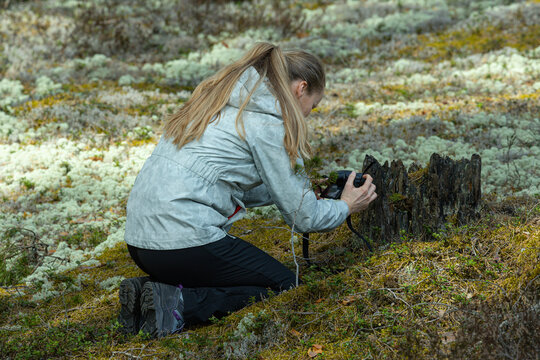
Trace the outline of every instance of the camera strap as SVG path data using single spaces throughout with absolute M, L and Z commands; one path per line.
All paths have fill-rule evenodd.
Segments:
M 358 231 L 353 228 L 351 221 L 351 216 L 349 215 L 346 220 L 347 224 L 347 225 L 351 231 L 355 234 L 361 239 L 362 239 L 369 251 L 372 252 L 373 250 L 370 244 L 365 237 L 358 232 Z
M 303 257 L 306 261 L 309 267 L 310 265 L 311 267 L 311 262 L 309 258 L 309 233 L 303 233 L 302 249 Z
M 308 266 L 311 266 L 311 262 L 309 256 L 309 233 L 303 233 L 303 238 L 302 247 L 303 257 L 306 261 Z M 362 235 L 356 230 L 353 228 L 351 220 L 351 216 L 349 215 L 346 220 L 347 225 L 350 230 L 361 239 L 362 239 L 369 251 L 372 252 L 373 250 L 370 244 L 364 236 Z

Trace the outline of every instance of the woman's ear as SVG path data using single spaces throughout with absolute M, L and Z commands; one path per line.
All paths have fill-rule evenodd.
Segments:
M 292 82 L 291 87 L 294 95 L 298 98 L 299 98 L 304 95 L 307 91 L 307 82 L 299 79 Z

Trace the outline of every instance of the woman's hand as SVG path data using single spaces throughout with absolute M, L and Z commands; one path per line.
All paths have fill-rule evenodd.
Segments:
M 346 183 L 341 196 L 341 200 L 345 201 L 349 207 L 349 215 L 366 209 L 371 202 L 377 198 L 377 194 L 375 192 L 376 186 L 372 183 L 373 179 L 370 175 L 367 174 L 362 177 L 366 179 L 362 186 L 358 188 L 354 186 L 354 180 L 357 174 L 353 171 L 349 176 Z

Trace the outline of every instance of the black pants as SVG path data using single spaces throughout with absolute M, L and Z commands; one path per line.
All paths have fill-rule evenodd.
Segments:
M 128 250 L 135 263 L 155 281 L 175 285 L 182 284 L 184 288 L 182 291 L 184 299 L 184 317 L 188 325 L 207 322 L 212 316 L 220 317 L 244 307 L 252 301 L 257 301 L 268 294 L 268 288 L 277 293 L 295 286 L 295 274 L 275 259 L 256 247 L 236 237 L 227 236 L 221 240 L 206 245 L 176 250 L 152 250 L 142 249 L 128 245 Z

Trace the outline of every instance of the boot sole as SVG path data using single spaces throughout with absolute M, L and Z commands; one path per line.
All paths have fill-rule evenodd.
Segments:
M 121 331 L 130 334 L 136 334 L 138 331 L 139 316 L 137 307 L 142 288 L 139 280 L 131 278 L 133 279 L 126 279 L 121 282 L 119 290 L 119 301 L 121 305 L 120 313 L 118 320 L 121 326 Z
M 169 335 L 176 331 L 176 326 L 178 321 L 174 314 L 178 303 L 178 298 L 181 296 L 180 289 L 168 285 L 151 282 L 146 282 L 143 287 L 140 303 L 141 310 L 144 321 L 141 327 L 141 331 L 149 335 L 154 338 L 158 338 Z
M 157 312 L 154 302 L 154 287 L 152 283 L 148 281 L 143 287 L 140 303 L 141 307 L 141 312 L 144 319 L 144 322 L 141 327 L 141 331 L 149 335 L 154 338 L 159 336 L 160 332 L 158 330 L 158 323 L 161 323 L 163 315 L 161 311 L 159 305 Z

